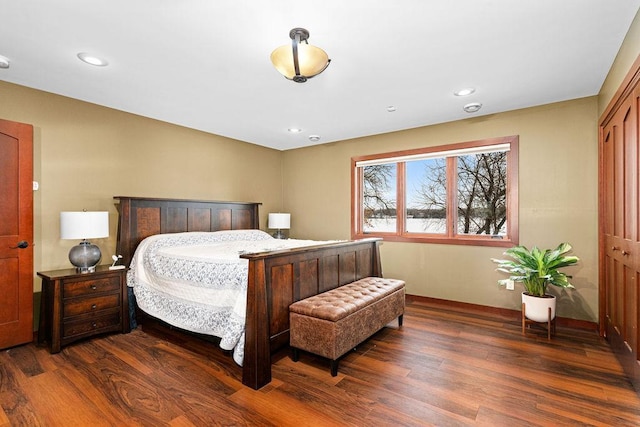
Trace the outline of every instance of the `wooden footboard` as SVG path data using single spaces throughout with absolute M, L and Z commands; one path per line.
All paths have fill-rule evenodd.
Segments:
M 249 260 L 245 352 L 243 366 L 243 384 L 258 389 L 271 381 L 271 353 L 289 344 L 289 305 L 297 301 L 369 276 L 382 277 L 379 253 L 379 239 L 365 239 L 325 245 L 241 256 Z
M 379 254 L 379 239 L 365 239 L 294 249 L 241 255 L 249 261 L 245 347 L 243 370 L 243 383 L 256 390 L 271 381 L 271 354 L 289 343 L 289 305 L 296 301 L 343 285 L 365 277 L 382 275 Z M 210 231 L 244 229 L 258 229 L 258 203 L 229 202 L 127 197 L 117 196 L 119 216 L 117 251 L 123 258 L 123 264 L 129 265 L 137 246 L 144 238 L 154 234 L 173 233 L 191 231 Z

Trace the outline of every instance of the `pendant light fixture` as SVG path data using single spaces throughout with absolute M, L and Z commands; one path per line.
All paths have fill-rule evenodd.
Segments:
M 309 32 L 303 28 L 295 28 L 290 31 L 289 35 L 292 40 L 291 46 L 287 45 L 279 47 L 272 52 L 271 56 L 271 60 L 276 69 L 288 79 L 300 83 L 306 82 L 309 79 L 323 72 L 328 66 L 331 61 L 326 53 L 322 49 L 308 44 Z

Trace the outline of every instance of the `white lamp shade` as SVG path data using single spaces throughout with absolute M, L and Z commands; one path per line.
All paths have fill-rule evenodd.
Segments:
M 108 212 L 60 212 L 60 235 L 61 239 L 80 239 L 103 238 L 109 237 L 109 225 Z
M 268 217 L 268 228 L 273 229 L 290 229 L 290 213 L 270 213 Z

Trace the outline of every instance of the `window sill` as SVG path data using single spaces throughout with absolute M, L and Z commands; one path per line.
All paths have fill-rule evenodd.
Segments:
M 519 244 L 510 239 L 506 238 L 468 237 L 452 237 L 440 236 L 436 237 L 408 236 L 403 236 L 387 233 L 365 233 L 363 234 L 353 234 L 352 237 L 353 240 L 366 238 L 377 237 L 389 242 L 421 243 L 426 244 L 445 244 L 458 245 L 475 246 L 498 247 L 511 247 Z

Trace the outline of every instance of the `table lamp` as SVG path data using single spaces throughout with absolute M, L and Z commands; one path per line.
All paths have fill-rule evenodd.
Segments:
M 72 265 L 76 266 L 76 271 L 83 273 L 95 272 L 95 267 L 101 259 L 101 252 L 99 247 L 89 242 L 88 239 L 97 238 L 105 238 L 109 236 L 109 229 L 108 212 L 91 212 L 83 211 L 81 212 L 60 212 L 60 233 L 61 239 L 65 239 L 82 240 L 79 244 L 71 248 L 69 255 L 69 259 Z
M 279 239 L 285 239 L 286 235 L 281 230 L 290 228 L 290 213 L 269 213 L 268 218 L 268 228 L 273 229 L 277 229 L 277 232 L 273 234 L 273 237 Z

